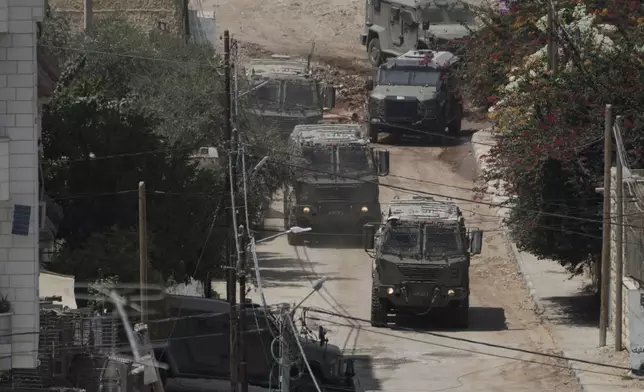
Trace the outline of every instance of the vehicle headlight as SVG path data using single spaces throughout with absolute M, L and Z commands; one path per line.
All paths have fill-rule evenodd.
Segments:
M 310 212 L 310 208 L 309 207 L 305 207 L 301 210 L 305 213 L 309 213 Z
M 361 212 L 366 212 L 364 213 L 368 212 L 368 207 L 364 206 L 361 207 Z

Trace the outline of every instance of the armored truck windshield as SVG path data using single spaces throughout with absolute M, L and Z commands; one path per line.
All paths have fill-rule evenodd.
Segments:
M 348 173 L 359 172 L 357 173 L 375 172 L 375 166 L 372 161 L 371 156 L 367 147 L 359 145 L 350 145 L 348 146 L 341 146 L 337 148 L 338 161 L 340 172 L 344 173 Z
M 403 257 L 418 257 L 422 254 L 425 259 L 431 259 L 439 257 L 450 256 L 461 254 L 465 252 L 464 244 L 460 235 L 456 228 L 448 227 L 442 227 L 431 225 L 425 225 L 421 226 L 392 226 L 385 234 L 383 246 L 383 253 Z
M 333 160 L 334 151 L 333 147 L 307 147 L 303 149 L 303 156 L 306 161 L 308 166 L 312 169 L 319 170 L 325 173 L 334 173 L 334 158 Z
M 431 25 L 463 24 L 469 26 L 475 24 L 475 15 L 471 10 L 461 7 L 429 7 L 421 10 L 422 21 L 427 22 Z
M 273 81 L 263 81 L 254 88 L 253 93 L 253 101 L 254 105 L 261 109 L 278 109 L 280 101 L 280 83 Z
M 379 84 L 410 86 L 437 86 L 441 79 L 441 72 L 430 69 L 407 69 L 399 68 L 387 69 L 383 67 L 380 71 L 379 80 Z
M 386 232 L 383 245 L 383 254 L 412 257 L 420 255 L 420 226 L 395 226 Z
M 298 80 L 284 81 L 284 90 L 285 88 L 284 101 L 285 109 L 289 110 L 312 109 L 319 109 L 320 106 L 318 96 L 317 88 L 315 82 L 311 80 L 302 81 Z

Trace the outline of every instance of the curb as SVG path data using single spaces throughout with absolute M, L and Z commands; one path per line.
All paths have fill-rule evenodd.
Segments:
M 531 276 L 524 271 L 523 262 L 520 252 L 510 237 L 509 233 L 504 226 L 502 233 L 509 251 L 517 266 L 519 274 L 522 276 L 533 306 L 533 311 L 539 320 L 543 323 L 549 320 L 545 314 L 545 309 L 535 288 Z M 489 147 L 480 140 L 487 139 L 491 139 L 490 129 L 483 129 L 475 133 L 472 137 L 471 145 L 479 170 L 484 168 L 486 163 L 480 158 L 488 153 Z M 586 388 L 583 383 L 581 377 L 582 370 L 578 369 L 572 360 L 566 360 L 568 366 L 575 378 L 580 388 L 581 392 L 585 392 Z M 503 217 L 498 210 L 496 212 L 502 224 Z M 492 195 L 494 201 L 504 196 Z M 567 352 L 562 350 L 563 357 L 570 357 Z M 560 342 L 553 338 L 553 339 L 558 346 Z

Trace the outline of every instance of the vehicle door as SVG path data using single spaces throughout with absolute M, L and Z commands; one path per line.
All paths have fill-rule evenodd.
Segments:
M 273 339 L 270 327 L 270 322 L 261 310 L 256 309 L 248 309 L 246 313 L 246 329 L 245 333 L 246 343 L 246 356 L 249 379 L 257 382 L 264 383 L 268 381 L 268 376 L 274 361 L 270 350 Z
M 403 29 L 401 21 L 401 11 L 400 7 L 396 6 L 391 6 L 390 13 L 389 29 L 390 33 L 390 37 L 394 50 L 399 51 L 403 48 L 401 48 L 404 42 Z
M 181 374 L 203 375 L 213 377 L 226 376 L 229 370 L 228 333 L 228 314 L 222 314 L 207 317 L 203 316 L 204 311 L 185 311 L 181 311 L 181 316 L 190 316 L 176 321 L 176 327 L 170 339 L 171 354 L 178 365 Z
M 402 48 L 404 52 L 415 49 L 418 41 L 418 37 L 419 25 L 412 11 L 405 9 L 401 10 L 401 22 Z

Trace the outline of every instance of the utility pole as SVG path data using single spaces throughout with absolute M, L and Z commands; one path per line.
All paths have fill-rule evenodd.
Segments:
M 184 32 L 183 30 L 185 40 L 187 44 L 189 41 L 191 36 L 190 23 L 189 4 L 189 0 L 183 0 L 183 4 L 184 24 Z
M 245 340 L 246 334 L 246 310 L 245 306 L 246 302 L 246 248 L 247 244 L 246 240 L 246 236 L 243 225 L 239 225 L 240 246 L 239 263 L 239 269 L 238 273 L 239 279 L 239 331 L 239 375 L 241 387 L 241 392 L 248 392 L 247 366 L 246 357 L 246 344 Z
M 288 335 L 289 337 L 289 322 L 288 318 L 291 317 L 288 304 L 284 303 L 281 307 L 280 312 L 280 364 L 279 362 L 280 370 L 280 392 L 290 392 L 290 352 Z
M 84 26 L 84 31 L 86 31 L 91 27 L 93 14 L 93 0 L 84 0 L 84 20 L 83 18 Z
M 238 387 L 237 324 L 237 309 L 236 292 L 237 278 L 236 267 L 231 260 L 231 251 L 233 248 L 231 241 L 235 237 L 229 234 L 227 237 L 227 245 L 226 260 L 229 273 L 227 283 L 230 323 L 229 334 L 229 363 L 231 387 L 231 392 L 238 392 Z M 237 144 L 233 135 L 231 103 L 231 72 L 230 49 L 230 35 L 229 30 L 224 30 L 224 67 L 225 89 L 225 124 L 227 140 L 229 141 L 231 158 L 230 160 L 232 174 L 229 174 L 227 184 L 229 189 L 236 189 L 236 153 Z M 234 229 L 233 225 L 235 212 L 230 202 L 228 210 L 226 227 L 230 229 Z
M 547 49 L 548 61 L 548 70 L 554 73 L 557 72 L 558 60 L 558 50 L 556 41 L 555 36 L 557 33 L 556 15 L 556 11 L 555 6 L 552 0 L 549 0 L 547 5 L 548 9 L 547 17 L 548 33 Z
M 601 284 L 600 291 L 601 295 L 599 335 L 599 346 L 603 348 L 606 344 L 608 321 L 608 316 L 610 281 L 610 261 L 611 221 L 611 215 L 610 211 L 611 203 L 611 177 L 612 155 L 612 106 L 607 104 L 605 110 L 604 170 L 603 193 L 603 226 L 601 272 Z
M 616 246 L 616 266 L 615 270 L 616 278 L 616 287 L 615 304 L 616 308 L 615 317 L 615 334 L 614 338 L 615 342 L 615 351 L 620 351 L 623 349 L 622 342 L 622 309 L 623 303 L 622 295 L 623 273 L 623 254 L 624 250 L 623 233 L 624 216 L 623 213 L 623 164 L 621 160 L 621 154 L 618 153 L 616 159 L 616 224 L 615 228 Z M 619 132 L 621 132 L 622 116 L 616 116 L 616 125 Z
M 139 236 L 140 264 L 140 291 L 141 323 L 145 323 L 147 316 L 147 303 L 145 292 L 146 292 L 147 278 L 147 266 L 148 262 L 147 253 L 147 230 L 146 207 L 146 190 L 145 183 L 141 181 L 138 188 L 139 214 L 139 228 L 138 226 Z

